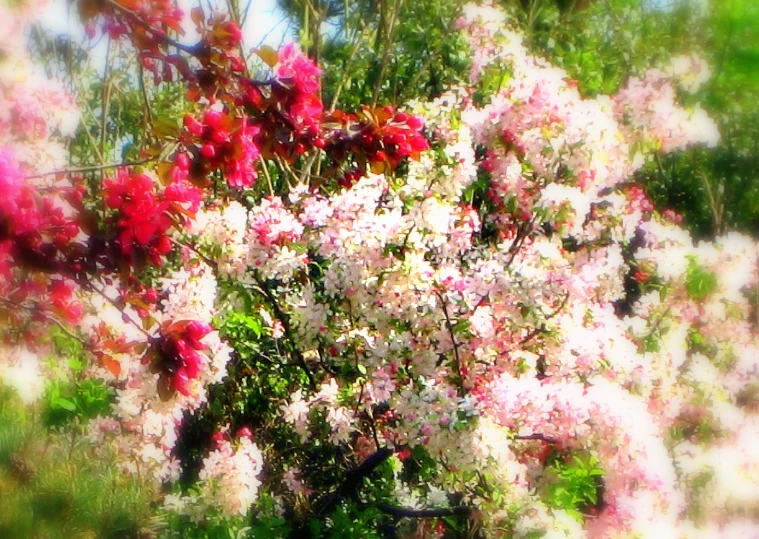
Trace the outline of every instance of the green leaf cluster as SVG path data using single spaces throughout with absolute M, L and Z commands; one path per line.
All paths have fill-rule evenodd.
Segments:
M 602 502 L 603 478 L 603 472 L 596 457 L 589 455 L 584 456 L 575 454 L 565 459 L 557 458 L 546 468 L 546 486 L 543 493 L 543 498 L 548 505 L 563 510 L 579 521 L 583 523 L 585 512 L 591 508 L 596 507 Z
M 689 257 L 689 264 L 686 273 L 684 283 L 690 297 L 698 301 L 702 301 L 716 290 L 717 286 L 717 276 L 712 272 L 700 266 L 694 257 Z

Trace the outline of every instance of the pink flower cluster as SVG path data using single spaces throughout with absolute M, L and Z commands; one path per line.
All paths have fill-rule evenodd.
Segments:
M 182 419 L 208 401 L 208 387 L 225 379 L 231 351 L 210 322 L 251 303 L 272 332 L 261 335 L 298 356 L 293 365 L 308 371 L 309 386 L 292 381 L 290 398 L 277 405 L 297 436 L 282 479 L 294 496 L 310 495 L 307 475 L 296 479 L 294 467 L 304 468 L 309 443 L 333 444 L 357 463 L 382 446 L 393 447 L 401 461 L 420 451 L 432 459 L 434 471 L 422 489 L 393 474 L 396 499 L 438 505 L 454 496 L 469 506 L 486 536 L 619 537 L 700 537 L 715 531 L 753 534 L 757 525 L 745 518 L 759 509 L 759 460 L 753 447 L 759 428 L 759 339 L 754 292 L 759 284 L 759 246 L 755 240 L 735 234 L 696 243 L 671 215 L 660 215 L 630 178 L 656 152 L 717 141 L 712 122 L 702 113 L 677 106 L 672 83 L 657 70 L 630 81 L 618 95 L 585 99 L 562 70 L 529 53 L 503 13 L 488 5 L 467 7 L 459 24 L 473 46 L 473 84 L 491 67 L 507 67 L 512 75 L 484 106 L 475 106 L 472 87 L 454 89 L 431 103 L 415 103 L 411 114 L 383 108 L 363 110 L 363 119 L 335 114 L 346 129 L 323 139 L 310 118 L 316 110 L 319 68 L 293 46 L 280 51 L 271 96 L 251 83 L 246 107 L 261 107 L 260 125 L 235 116 L 229 104 L 209 107 L 201 120 L 188 116 L 183 150 L 164 191 L 147 175 L 122 172 L 104 186 L 123 254 L 143 252 L 158 264 L 172 241 L 188 243 L 175 267 L 150 289 L 103 275 L 79 291 L 64 274 L 50 277 L 40 292 L 33 283 L 17 283 L 12 265 L 22 256 L 3 243 L 2 300 L 49 294 L 56 309 L 70 310 L 78 294 L 86 307 L 81 331 L 91 345 L 93 360 L 86 373 L 116 387 L 114 416 L 93 421 L 91 437 L 131 471 L 151 474 L 158 483 L 177 479 L 180 464 L 173 453 Z M 188 180 L 202 163 L 206 174 L 221 169 L 236 188 L 253 184 L 255 160 L 283 149 L 289 159 L 304 140 L 350 147 L 356 171 L 334 170 L 342 188 L 328 195 L 305 183 L 248 204 L 220 199 L 203 208 Z M 262 476 L 262 454 L 246 429 L 232 437 L 223 429 L 203 464 L 198 486 L 189 497 L 168 497 L 165 504 L 199 521 L 212 513 L 228 519 L 246 515 L 263 485 L 281 480 Z M 549 454 L 593 456 L 604 470 L 600 502 L 586 515 L 551 506 L 545 498 Z M 14 215 L 39 211 L 24 198 L 24 176 L 35 170 L 16 147 L 0 151 L 2 235 L 31 234 Z M 71 211 L 58 199 L 43 208 L 69 245 L 85 234 L 65 227 Z M 22 350 L 13 352 L 12 380 L 35 380 L 38 364 Z M 406 177 L 384 176 L 385 166 L 414 155 Z M 269 131 L 281 118 L 286 114 L 296 127 L 281 141 Z M 444 148 L 421 156 L 428 143 L 421 133 L 422 119 Z M 474 208 L 470 188 L 486 184 L 489 200 Z M 28 132 L 17 131 L 14 140 L 44 132 L 34 121 Z M 178 219 L 190 224 L 180 232 L 172 224 Z M 41 242 L 56 245 L 54 233 Z M 475 145 L 486 149 L 478 160 Z
M 260 154 L 256 139 L 260 132 L 260 128 L 252 124 L 244 117 L 236 118 L 221 110 L 211 108 L 205 112 L 202 123 L 189 114 L 184 117 L 184 125 L 188 133 L 187 144 L 195 143 L 204 169 L 208 171 L 218 168 L 223 170 L 229 186 L 235 188 L 247 188 L 253 185 L 257 177 L 256 167 Z
M 295 94 L 310 94 L 317 93 L 321 87 L 320 83 L 321 69 L 317 66 L 299 50 L 298 46 L 294 43 L 290 43 L 277 52 L 278 60 L 276 74 L 278 79 L 284 83 L 293 85 L 296 90 Z
M 82 307 L 76 296 L 79 286 L 72 277 L 82 271 L 88 238 L 78 217 L 83 191 L 80 178 L 37 174 L 43 170 L 54 170 L 63 166 L 68 157 L 63 138 L 71 135 L 77 126 L 79 116 L 73 98 L 60 81 L 49 79 L 37 73 L 23 45 L 26 41 L 23 32 L 39 5 L 31 4 L 0 7 L 3 34 L 0 38 L 0 163 L 0 314 L 3 318 L 2 339 L 11 345 L 18 337 L 18 329 L 32 344 L 44 331 L 45 323 L 53 320 L 64 323 L 76 323 L 82 315 Z
M 163 375 L 168 377 L 172 388 L 186 396 L 190 394 L 189 382 L 198 378 L 204 363 L 199 351 L 204 350 L 206 345 L 202 341 L 213 329 L 204 322 L 194 321 L 176 321 L 161 331 L 162 338 L 156 367 Z
M 93 345 L 93 351 L 100 361 L 89 368 L 89 375 L 115 385 L 117 395 L 114 412 L 119 428 L 98 433 L 101 420 L 93 425 L 97 439 L 108 440 L 101 449 L 114 452 L 110 456 L 130 471 L 146 473 L 159 483 L 177 480 L 180 464 L 172 453 L 177 440 L 179 428 L 186 412 L 193 413 L 208 400 L 207 389 L 209 385 L 221 382 L 226 376 L 231 349 L 208 323 L 214 316 L 217 291 L 216 279 L 208 265 L 189 261 L 186 267 L 163 279 L 160 288 L 160 300 L 141 315 L 139 311 L 145 308 L 130 304 L 123 308 L 115 307 L 123 285 L 111 279 L 111 283 L 95 283 L 96 291 L 85 296 L 88 311 L 82 323 L 82 330 Z
M 116 222 L 118 233 L 117 243 L 122 254 L 127 257 L 135 256 L 139 253 L 144 253 L 154 265 L 161 266 L 164 258 L 173 248 L 168 232 L 175 223 L 193 215 L 199 206 L 201 195 L 199 191 L 186 182 L 178 182 L 170 185 L 162 192 L 157 192 L 155 181 L 145 174 L 131 174 L 125 169 L 120 169 L 116 178 L 104 181 L 103 195 L 108 206 L 118 211 Z

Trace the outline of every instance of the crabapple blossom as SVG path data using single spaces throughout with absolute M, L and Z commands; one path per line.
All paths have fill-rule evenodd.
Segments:
M 124 469 L 152 480 L 157 486 L 176 482 L 184 466 L 179 451 L 188 419 L 229 405 L 205 451 L 197 482 L 185 495 L 164 495 L 164 506 L 197 521 L 246 516 L 262 492 L 281 496 L 294 512 L 339 502 L 364 465 L 390 462 L 388 497 L 420 510 L 459 502 L 486 537 L 695 537 L 721 533 L 754 533 L 759 462 L 752 448 L 757 436 L 757 303 L 759 248 L 755 240 L 736 233 L 696 242 L 671 212 L 660 214 L 632 178 L 655 154 L 719 140 L 715 124 L 702 109 L 679 106 L 673 78 L 694 89 L 709 70 L 677 58 L 671 71 L 654 67 L 612 96 L 584 97 L 564 70 L 531 53 L 506 16 L 491 3 L 466 7 L 456 25 L 470 41 L 473 61 L 470 84 L 451 89 L 430 103 L 412 103 L 407 112 L 389 106 L 326 112 L 319 96 L 321 69 L 295 45 L 257 54 L 271 69 L 265 80 L 249 79 L 239 51 L 241 29 L 226 15 L 191 12 L 203 46 L 178 48 L 169 36 L 182 16 L 164 2 L 140 2 L 134 14 L 116 2 L 91 6 L 113 39 L 127 38 L 153 76 L 186 82 L 193 107 L 158 180 L 150 166 L 108 173 L 97 196 L 69 174 L 40 174 L 66 163 L 59 138 L 70 134 L 76 115 L 64 94 L 50 94 L 63 111 L 54 115 L 39 104 L 45 93 L 9 83 L 0 88 L 7 110 L 0 117 L 0 232 L 0 311 L 18 332 L 3 331 L 2 379 L 33 401 L 43 374 L 33 343 L 10 342 L 25 330 L 33 337 L 49 322 L 76 328 L 89 360 L 83 374 L 114 388 L 113 411 L 90 422 L 88 438 Z M 596 459 L 601 473 L 594 503 L 560 508 L 548 498 L 553 462 L 580 456 Z M 247 403 L 211 402 L 218 389 L 231 395 L 240 388 L 259 387 L 278 420 L 260 422 Z M 354 468 L 324 475 L 349 478 L 332 492 L 318 492 L 320 463 L 309 462 L 317 448 Z M 295 177 L 293 166 L 311 155 L 324 157 L 324 178 Z M 478 82 L 492 71 L 510 74 L 499 90 L 475 100 Z M 428 468 L 423 489 L 398 470 L 423 461 Z M 263 197 L 259 180 L 275 162 L 282 172 Z M 239 317 L 257 338 L 246 343 L 227 322 Z M 281 370 L 268 381 L 255 370 L 259 358 Z M 94 218 L 82 198 L 101 203 Z M 282 433 L 288 432 L 287 450 L 277 454 Z

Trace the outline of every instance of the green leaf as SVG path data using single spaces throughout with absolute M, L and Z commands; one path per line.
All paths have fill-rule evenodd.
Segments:
M 66 398 L 58 397 L 53 400 L 52 404 L 56 407 L 64 409 L 71 412 L 76 412 L 77 408 L 76 404 L 72 401 Z
M 685 285 L 688 292 L 691 297 L 696 300 L 703 300 L 717 289 L 717 278 L 715 274 L 705 269 L 699 265 L 694 257 L 691 257 L 685 279 Z
M 255 334 L 256 338 L 260 338 L 262 331 L 262 326 L 261 321 L 257 318 L 249 316 L 245 320 L 245 326 L 249 329 Z

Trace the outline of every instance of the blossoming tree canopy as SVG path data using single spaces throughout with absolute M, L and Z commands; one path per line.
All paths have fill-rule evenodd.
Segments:
M 108 1 L 78 3 L 89 33 L 128 43 L 155 84 L 182 83 L 189 102 L 180 127 L 165 134 L 160 145 L 143 149 L 140 164 L 69 168 L 64 148 L 78 121 L 76 101 L 59 82 L 34 78 L 30 59 L 17 43 L 32 12 L 6 6 L 0 20 L 14 21 L 2 35 L 0 170 L 0 312 L 4 318 L 0 378 L 31 404 L 40 398 L 57 367 L 44 360 L 54 352 L 50 331 L 81 343 L 87 362 L 80 375 L 114 388 L 110 411 L 87 420 L 94 454 L 114 455 L 122 467 L 153 485 L 164 512 L 199 522 L 284 515 L 292 533 L 336 530 L 347 503 L 375 511 L 376 526 L 386 522 L 409 537 L 458 529 L 491 537 L 730 537 L 759 534 L 759 524 L 747 517 L 759 508 L 759 459 L 751 445 L 759 436 L 757 409 L 759 247 L 754 240 L 734 233 L 696 245 L 673 213 L 658 214 L 634 181 L 635 171 L 657 154 L 720 141 L 715 125 L 703 110 L 679 107 L 676 94 L 705 82 L 704 65 L 696 59 L 650 70 L 614 95 L 585 99 L 564 71 L 529 53 L 503 13 L 491 5 L 466 6 L 456 26 L 470 40 L 471 80 L 427 103 L 326 111 L 320 97 L 320 68 L 295 45 L 256 49 L 258 77 L 245 57 L 240 28 L 232 14 L 191 8 L 198 43 L 179 43 L 183 14 L 170 1 Z M 188 451 L 193 427 L 210 435 Z M 493 76 L 503 81 L 496 92 L 482 90 Z

